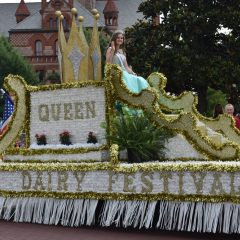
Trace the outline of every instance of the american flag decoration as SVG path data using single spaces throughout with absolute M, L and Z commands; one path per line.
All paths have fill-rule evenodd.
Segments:
M 8 94 L 2 89 L 1 90 L 2 94 L 3 92 L 4 104 L 4 111 L 3 115 L 2 122 L 0 130 L 0 135 L 3 135 L 6 131 L 8 129 L 8 125 L 11 119 L 12 114 L 14 110 L 14 104 L 12 100 Z

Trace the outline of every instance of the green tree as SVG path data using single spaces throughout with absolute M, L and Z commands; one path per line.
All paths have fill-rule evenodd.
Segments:
M 137 23 L 126 31 L 128 59 L 130 63 L 138 73 L 146 77 L 153 71 L 158 71 L 164 73 L 168 79 L 168 83 L 167 90 L 178 94 L 184 90 L 193 90 L 198 93 L 199 101 L 199 110 L 206 113 L 207 105 L 207 91 L 208 87 L 222 91 L 231 95 L 231 86 L 234 85 L 240 86 L 240 61 L 239 57 L 240 47 L 240 10 L 239 8 L 240 0 L 158 0 L 147 0 L 140 4 L 139 11 L 143 13 L 145 19 Z M 162 20 L 159 25 L 154 24 L 153 18 L 160 15 Z M 227 28 L 227 32 L 220 31 Z M 232 101 L 237 101 L 237 99 L 232 99 Z
M 224 108 L 227 103 L 228 96 L 225 95 L 227 94 L 221 93 L 223 92 L 219 90 L 215 90 L 209 87 L 207 91 L 207 96 L 208 106 L 206 114 L 209 117 L 213 117 L 213 114 L 214 108 L 216 104 L 220 104 L 223 108 L 224 110 Z
M 0 88 L 3 88 L 3 84 L 4 78 L 11 74 L 19 75 L 23 77 L 28 84 L 34 85 L 39 84 L 38 78 L 36 74 L 33 70 L 30 64 L 14 49 L 5 37 L 0 37 Z M 3 112 L 3 99 L 1 95 L 0 100 L 0 117 L 2 116 Z
M 36 74 L 33 70 L 31 66 L 11 45 L 5 37 L 0 37 L 0 88 L 4 87 L 3 86 L 3 82 L 4 78 L 10 74 L 21 75 L 19 76 L 23 77 L 28 84 L 35 85 L 39 84 L 39 81 Z

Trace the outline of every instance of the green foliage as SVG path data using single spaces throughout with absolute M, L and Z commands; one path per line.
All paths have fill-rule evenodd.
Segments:
M 231 95 L 230 87 L 233 83 L 240 87 L 240 40 L 239 36 L 240 28 L 239 8 L 240 0 L 230 1 L 225 0 L 213 1 L 200 0 L 198 1 L 180 0 L 159 1 L 153 0 L 148 0 L 141 3 L 138 10 L 144 14 L 145 20 L 137 23 L 126 31 L 128 60 L 138 74 L 147 77 L 151 72 L 156 71 L 164 73 L 168 79 L 167 91 L 178 94 L 184 90 L 194 90 L 198 92 L 200 108 L 202 112 L 206 112 L 207 104 L 206 98 L 208 86 L 220 90 Z M 152 19 L 161 14 L 161 23 L 158 25 L 154 25 Z M 229 30 L 231 34 L 219 31 L 222 27 Z
M 57 72 L 51 72 L 53 73 L 48 73 L 47 78 L 46 79 L 51 81 L 51 83 L 60 83 L 61 82 L 60 79 L 60 74 Z
M 157 128 L 149 121 L 148 117 L 136 115 L 132 116 L 128 115 L 124 115 L 120 115 L 115 117 L 114 121 L 112 126 L 113 130 L 110 134 L 107 134 L 107 139 L 111 141 L 115 144 L 118 144 L 120 149 L 129 149 L 140 157 L 142 161 L 155 160 L 161 157 L 164 157 L 164 148 L 165 150 L 164 144 L 167 139 L 172 136 L 168 131 L 163 129 Z
M 60 77 L 59 73 L 55 72 L 51 72 L 53 73 L 48 73 L 47 78 L 47 79 L 52 80 L 58 80 Z
M 21 75 L 19 76 L 23 77 L 28 84 L 35 85 L 39 84 L 39 82 L 36 74 L 33 70 L 31 66 L 10 44 L 6 38 L 2 37 L 0 37 L 0 80 L 1 78 L 0 84 L 0 88 L 4 87 L 3 86 L 3 82 L 4 78 L 10 74 Z
M 11 74 L 19 75 L 24 78 L 27 83 L 32 85 L 36 85 L 39 84 L 38 78 L 36 74 L 33 70 L 30 64 L 13 48 L 5 37 L 0 37 L 0 88 L 3 88 L 3 84 L 4 78 Z M 3 112 L 3 99 L 1 96 L 0 101 L 0 116 L 2 116 Z
M 223 93 L 223 92 L 219 90 L 215 90 L 215 89 L 209 87 L 207 91 L 208 108 L 207 109 L 207 116 L 212 117 L 213 115 L 213 111 L 216 104 L 220 104 L 224 109 L 224 107 L 227 103 L 227 95 Z

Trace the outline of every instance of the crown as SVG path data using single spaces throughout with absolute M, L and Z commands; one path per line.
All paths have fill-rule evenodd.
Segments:
M 101 65 L 101 53 L 100 49 L 98 29 L 97 22 L 100 16 L 97 10 L 95 9 L 92 10 L 93 19 L 94 19 L 92 34 L 90 45 L 88 45 L 83 29 L 84 16 L 78 16 L 79 27 L 76 22 L 77 11 L 76 7 L 71 9 L 72 17 L 72 22 L 69 37 L 67 41 L 64 33 L 63 22 L 64 17 L 60 11 L 56 11 L 56 15 L 58 18 L 58 47 L 59 45 L 58 57 L 60 69 L 61 83 L 67 83 L 77 81 L 82 81 L 93 80 L 100 81 L 102 80 Z
M 113 34 L 119 34 L 119 33 L 124 35 L 124 31 L 120 29 L 116 30 L 115 30 Z

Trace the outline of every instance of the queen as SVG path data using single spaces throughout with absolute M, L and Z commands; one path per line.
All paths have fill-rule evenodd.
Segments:
M 133 71 L 128 65 L 126 57 L 126 54 L 124 50 L 124 45 L 125 39 L 124 34 L 122 30 L 118 30 L 113 33 L 113 34 L 108 48 L 106 54 L 106 62 L 119 65 L 121 67 L 123 75 L 123 79 L 124 83 L 131 92 L 135 93 L 139 93 L 144 89 L 148 88 L 149 86 L 148 82 L 142 77 L 136 75 Z

